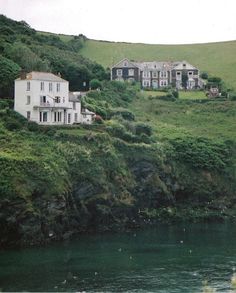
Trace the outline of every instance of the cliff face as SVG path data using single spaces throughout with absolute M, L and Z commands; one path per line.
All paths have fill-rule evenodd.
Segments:
M 214 165 L 213 158 L 210 154 L 206 155 L 204 163 L 208 158 L 214 167 L 198 166 L 200 157 L 193 158 L 191 165 L 178 149 L 181 142 L 177 141 L 162 143 L 153 142 L 147 143 L 128 142 L 110 134 L 110 124 L 108 129 L 103 125 L 92 126 L 88 129 L 81 127 L 66 129 L 41 128 L 32 132 L 27 129 L 27 121 L 19 122 L 19 117 L 9 110 L 1 110 L 2 119 L 0 137 L 1 144 L 0 169 L 0 218 L 1 246 L 20 245 L 39 245 L 58 240 L 67 239 L 72 235 L 79 232 L 115 230 L 130 228 L 157 221 L 212 219 L 233 218 L 235 187 L 232 162 L 227 159 L 233 151 L 232 146 L 222 145 L 215 149 L 215 164 L 220 164 L 221 169 Z M 21 123 L 21 128 L 12 130 L 4 119 L 5 115 L 12 117 L 12 121 Z M 203 142 L 195 142 L 199 149 L 203 148 Z M 224 150 L 226 154 L 220 160 L 219 156 Z M 211 147 L 211 143 L 205 140 L 205 146 Z M 183 153 L 187 156 L 187 150 Z

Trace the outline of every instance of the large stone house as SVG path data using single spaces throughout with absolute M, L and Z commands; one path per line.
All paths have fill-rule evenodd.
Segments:
M 132 82 L 133 81 L 140 82 L 143 89 L 144 88 L 151 88 L 155 89 L 170 86 L 180 89 L 184 88 L 188 89 L 201 88 L 203 85 L 200 77 L 200 73 L 198 69 L 189 63 L 185 61 L 175 62 L 159 62 L 155 61 L 151 62 L 134 62 L 129 60 L 126 58 L 119 62 L 111 68 L 111 80 L 128 81 Z
M 61 78 L 61 76 L 46 72 L 37 72 L 33 71 L 27 74 L 22 72 L 19 78 L 15 80 L 15 86 L 14 109 L 16 111 L 29 120 L 37 123 L 47 125 L 58 125 L 80 123 L 90 124 L 95 113 L 81 109 L 81 100 L 80 102 L 81 94 L 78 92 L 69 93 L 69 82 Z

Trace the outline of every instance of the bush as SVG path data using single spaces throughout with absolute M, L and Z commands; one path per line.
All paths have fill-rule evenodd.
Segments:
M 179 98 L 179 94 L 178 90 L 174 90 L 172 93 L 173 97 L 177 99 Z
M 36 122 L 30 121 L 29 121 L 27 125 L 29 131 L 35 132 L 39 131 L 39 126 Z
M 114 116 L 120 116 L 124 119 L 130 121 L 134 121 L 135 119 L 135 115 L 130 111 L 123 109 L 119 109 L 121 110 L 114 110 L 111 115 L 111 117 Z
M 200 75 L 201 78 L 207 80 L 208 78 L 208 73 L 206 72 L 202 72 Z
M 90 82 L 90 88 L 93 90 L 97 89 L 101 89 L 101 85 L 102 86 L 100 81 L 97 79 L 92 79 Z
M 22 126 L 20 122 L 14 119 L 8 118 L 10 119 L 6 119 L 4 125 L 9 131 L 11 131 L 18 130 L 22 128 Z
M 138 123 L 140 124 L 136 124 L 136 135 L 140 135 L 144 134 L 148 136 L 151 136 L 152 134 L 152 130 L 151 126 L 148 125 L 143 123 Z

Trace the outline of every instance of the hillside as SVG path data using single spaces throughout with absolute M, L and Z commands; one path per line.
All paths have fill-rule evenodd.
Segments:
M 155 60 L 159 61 L 176 60 L 186 60 L 199 68 L 202 72 L 205 71 L 214 76 L 219 76 L 226 82 L 228 87 L 232 87 L 236 90 L 236 41 L 203 44 L 183 45 L 160 45 L 142 44 L 122 43 L 110 42 L 91 40 L 87 40 L 80 52 L 83 56 L 95 61 L 106 67 L 110 67 L 120 60 L 126 57 L 132 60 L 145 61 L 150 61 Z
M 175 91 L 141 91 L 139 85 L 106 80 L 108 75 L 103 66 L 83 56 L 91 54 L 90 58 L 96 60 L 105 66 L 110 64 L 109 58 L 114 54 L 114 62 L 125 56 L 135 60 L 145 52 L 143 59 L 157 59 L 155 52 L 159 49 L 160 60 L 168 58 L 165 48 L 173 46 L 161 46 L 134 44 L 118 44 L 88 40 L 83 34 L 76 37 L 37 32 L 23 22 L 16 22 L 0 16 L 0 90 L 2 95 L 12 92 L 14 79 L 22 68 L 28 70 L 45 70 L 55 72 L 60 71 L 64 77 L 70 81 L 71 89 L 78 89 L 84 80 L 88 82 L 93 78 L 99 79 L 100 90 L 91 90 L 82 101 L 82 105 L 102 116 L 92 125 L 75 125 L 70 127 L 40 126 L 27 120 L 12 110 L 13 104 L 12 99 L 0 99 L 0 227 L 1 233 L 0 246 L 19 245 L 38 245 L 61 239 L 68 239 L 71 235 L 81 232 L 129 229 L 149 223 L 179 221 L 235 220 L 236 204 L 235 200 L 236 184 L 236 104 L 234 96 L 229 99 L 220 98 L 213 100 L 207 98 L 203 91 L 190 92 L 181 90 L 178 97 L 174 95 Z M 201 66 L 190 58 L 189 52 L 209 68 L 208 72 L 217 75 L 213 60 L 208 63 L 209 54 L 198 56 L 196 48 L 208 46 L 219 58 L 220 44 L 192 45 L 192 51 L 187 50 L 188 46 L 176 46 L 175 53 L 169 52 L 173 59 L 186 59 L 195 65 Z M 230 54 L 233 59 L 233 49 L 236 42 L 228 42 L 228 57 L 224 50 L 217 64 L 225 64 L 224 71 L 229 65 Z M 231 65 L 232 83 L 235 75 Z M 218 74 L 230 84 L 230 79 Z

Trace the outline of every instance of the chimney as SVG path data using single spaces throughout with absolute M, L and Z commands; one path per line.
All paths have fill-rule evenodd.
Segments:
M 27 73 L 23 68 L 20 72 L 20 78 L 21 80 L 25 80 L 27 76 Z
M 57 75 L 59 76 L 57 77 L 61 77 L 61 73 L 59 71 Z

